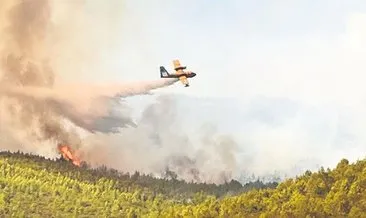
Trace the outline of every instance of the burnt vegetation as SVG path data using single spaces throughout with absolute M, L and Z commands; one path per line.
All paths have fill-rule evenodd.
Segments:
M 220 185 L 189 182 L 178 180 L 174 172 L 167 170 L 162 179 L 136 172 L 132 174 L 119 172 L 115 170 L 104 167 L 93 169 L 84 163 L 79 168 L 61 158 L 52 160 L 40 156 L 22 153 L 0 152 L 0 216 L 15 216 L 68 217 L 72 216 L 83 217 L 217 217 L 257 217 L 261 215 L 265 217 L 304 217 L 308 215 L 312 217 L 361 217 L 365 215 L 366 190 L 366 160 L 361 160 L 351 165 L 346 159 L 341 160 L 334 170 L 321 168 L 317 173 L 308 171 L 299 177 L 292 179 L 288 179 L 279 184 L 274 182 L 265 184 L 260 181 L 251 182 L 244 185 L 234 180 Z

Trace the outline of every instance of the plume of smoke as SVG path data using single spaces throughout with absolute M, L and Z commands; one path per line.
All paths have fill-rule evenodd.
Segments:
M 0 23 L 3 28 L 1 31 L 2 38 L 1 43 L 1 85 L 23 86 L 29 85 L 41 87 L 52 87 L 55 80 L 55 75 L 51 68 L 47 59 L 47 31 L 51 24 L 50 19 L 51 9 L 48 0 L 38 0 L 36 1 L 6 1 L 1 9 L 2 15 Z M 45 101 L 38 101 L 28 98 L 9 98 L 1 96 L 2 105 L 1 110 L 1 114 L 2 130 L 6 129 L 10 134 L 2 135 L 2 137 L 11 137 L 15 143 L 21 143 L 31 150 L 37 150 L 33 148 L 29 148 L 34 141 L 55 141 L 63 139 L 78 144 L 78 140 L 65 130 L 61 125 L 60 119 Z M 14 144 L 6 145 L 13 148 Z
M 111 45 L 96 46 L 94 41 L 77 40 L 84 34 L 72 39 L 67 33 L 77 29 L 86 35 L 92 32 L 83 20 L 84 15 L 74 15 L 67 19 L 61 19 L 61 12 L 54 16 L 52 9 L 66 10 L 82 8 L 84 3 L 78 0 L 65 6 L 59 1 L 36 0 L 18 1 L 8 1 L 0 6 L 1 26 L 1 51 L 0 110 L 1 114 L 0 131 L 1 147 L 13 150 L 20 150 L 48 156 L 56 155 L 56 143 L 62 142 L 78 149 L 83 159 L 95 166 L 102 164 L 118 169 L 131 172 L 138 170 L 142 172 L 160 175 L 167 169 L 173 170 L 179 177 L 187 180 L 213 182 L 223 182 L 229 179 L 236 173 L 237 165 L 234 154 L 237 148 L 236 144 L 230 137 L 220 136 L 213 130 L 208 128 L 194 136 L 185 134 L 183 129 L 180 129 L 177 111 L 173 99 L 163 96 L 155 103 L 146 108 L 139 122 L 134 123 L 126 111 L 113 111 L 110 109 L 124 109 L 125 107 L 117 98 L 148 93 L 151 90 L 171 85 L 178 80 L 174 79 L 123 84 L 93 85 L 86 83 L 76 82 L 76 72 L 83 64 L 93 61 L 95 57 L 86 54 L 98 54 L 85 49 L 89 46 L 97 51 L 105 49 Z M 93 133 L 83 136 L 75 125 Z M 66 65 L 68 55 L 76 58 Z M 67 77 L 72 80 L 73 84 L 64 83 Z M 79 56 L 69 49 L 75 46 Z M 117 131 L 127 125 L 134 127 Z M 76 68 L 69 67 L 75 63 Z M 69 120 L 72 125 L 66 125 Z
M 5 1 L 0 8 L 0 22 L 2 38 L 0 42 L 1 48 L 1 64 L 0 68 L 1 76 L 0 84 L 1 112 L 1 138 L 9 143 L 1 145 L 12 150 L 21 148 L 26 151 L 51 155 L 55 148 L 54 144 L 60 142 L 67 143 L 75 147 L 79 146 L 81 142 L 79 135 L 72 129 L 67 128 L 64 122 L 66 118 L 79 126 L 90 131 L 94 131 L 95 122 L 101 119 L 109 121 L 112 117 L 122 122 L 132 123 L 132 121 L 111 115 L 107 105 L 115 95 L 123 96 L 145 94 L 151 90 L 173 84 L 177 80 L 165 80 L 141 82 L 133 84 L 99 85 L 76 84 L 72 85 L 63 84 L 62 77 L 70 73 L 59 67 L 54 68 L 52 64 L 59 63 L 54 48 L 60 49 L 59 54 L 65 54 L 62 48 L 53 46 L 56 39 L 65 44 L 66 42 L 59 39 L 64 35 L 56 35 L 62 31 L 54 29 L 63 25 L 52 23 L 52 12 L 51 7 L 58 3 L 46 0 L 24 1 Z M 82 1 L 77 3 L 72 3 L 68 6 L 81 7 Z M 56 84 L 56 79 L 61 80 Z

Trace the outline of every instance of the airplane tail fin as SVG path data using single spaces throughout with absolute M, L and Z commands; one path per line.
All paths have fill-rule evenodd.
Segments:
M 160 66 L 160 72 L 161 78 L 164 78 L 169 76 L 169 74 L 167 70 L 162 66 Z

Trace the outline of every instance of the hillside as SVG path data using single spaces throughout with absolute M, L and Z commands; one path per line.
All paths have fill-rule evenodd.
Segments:
M 52 161 L 41 157 L 16 153 L 2 152 L 0 156 L 0 213 L 14 216 L 35 215 L 46 217 L 68 217 L 76 215 L 78 217 L 204 217 L 272 217 L 276 216 L 293 217 L 335 217 L 364 217 L 366 209 L 366 160 L 362 160 L 352 164 L 344 159 L 340 161 L 335 169 L 320 170 L 313 173 L 308 171 L 303 175 L 293 179 L 288 179 L 273 189 L 276 184 L 267 184 L 269 188 L 263 189 L 265 185 L 259 182 L 243 186 L 235 181 L 219 186 L 207 184 L 198 184 L 188 183 L 174 179 L 157 179 L 147 175 L 140 175 L 136 172 L 134 175 L 120 174 L 116 171 L 103 168 L 92 170 L 85 166 L 78 168 L 63 160 Z M 249 190 L 254 187 L 262 189 Z
M 54 161 L 38 156 L 20 153 L 0 152 L 0 215 L 6 214 L 16 216 L 22 216 L 22 214 L 30 214 L 49 217 L 53 215 L 67 217 L 72 215 L 87 216 L 99 216 L 115 217 L 119 215 L 136 214 L 146 214 L 153 211 L 157 212 L 169 206 L 184 204 L 196 204 L 200 202 L 207 196 L 218 198 L 228 195 L 240 194 L 255 188 L 276 187 L 277 183 L 264 184 L 260 181 L 248 183 L 244 186 L 235 180 L 222 185 L 189 183 L 175 179 L 174 172 L 166 172 L 165 178 L 158 179 L 148 175 L 141 175 L 138 171 L 131 175 L 121 173 L 115 170 L 106 168 L 90 169 L 85 163 L 79 168 L 61 158 Z

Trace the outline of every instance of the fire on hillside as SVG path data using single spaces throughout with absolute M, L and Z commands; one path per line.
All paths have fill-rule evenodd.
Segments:
M 73 161 L 71 162 L 76 166 L 80 166 L 81 164 L 81 162 L 79 158 L 70 146 L 62 144 L 59 144 L 58 147 L 59 152 L 62 154 L 63 158 L 69 161 Z

